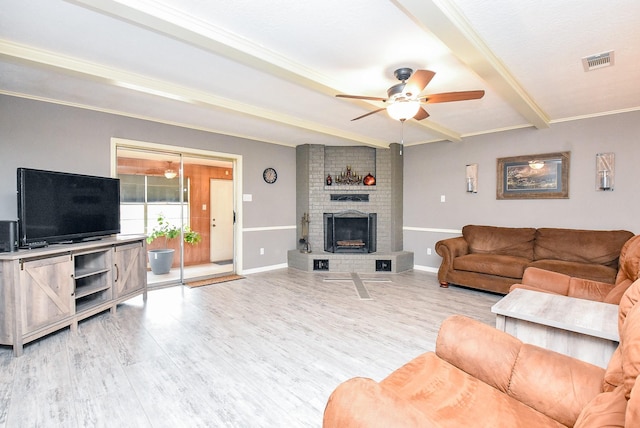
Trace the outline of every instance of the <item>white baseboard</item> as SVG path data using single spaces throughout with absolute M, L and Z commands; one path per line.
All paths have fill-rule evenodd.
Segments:
M 238 274 L 243 275 L 248 275 L 257 273 L 270 271 L 274 270 L 283 269 L 288 267 L 288 263 L 284 263 L 282 264 L 267 266 L 265 266 L 257 268 L 242 270 L 242 272 L 238 272 Z
M 428 266 L 414 265 L 414 270 L 423 271 L 434 273 L 436 273 L 437 275 L 438 269 L 439 268 L 436 268 Z

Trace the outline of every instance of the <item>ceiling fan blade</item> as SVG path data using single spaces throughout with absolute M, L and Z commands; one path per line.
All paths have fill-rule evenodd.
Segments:
M 337 97 L 344 98 L 357 99 L 368 100 L 379 101 L 383 101 L 383 102 L 387 100 L 386 98 L 365 96 L 355 95 L 353 95 L 339 94 L 335 96 Z
M 360 119 L 376 113 L 386 109 L 386 107 L 383 107 L 370 112 L 360 116 L 353 119 L 350 120 L 352 121 L 358 120 Z
M 427 70 L 416 70 L 406 82 L 403 92 L 405 93 L 409 93 L 415 96 L 422 92 L 435 75 L 435 72 Z
M 428 112 L 422 107 L 421 106 L 416 115 L 412 118 L 416 120 L 421 120 L 425 119 L 430 116 Z
M 479 90 L 475 91 L 467 91 L 453 92 L 434 94 L 421 97 L 420 100 L 421 102 L 430 103 L 438 103 L 469 100 L 478 99 L 483 98 L 485 91 L 483 90 Z

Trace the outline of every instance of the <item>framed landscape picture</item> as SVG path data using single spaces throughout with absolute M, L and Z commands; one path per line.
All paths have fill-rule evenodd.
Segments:
M 551 153 L 501 158 L 497 158 L 497 199 L 569 199 L 569 178 L 570 152 Z

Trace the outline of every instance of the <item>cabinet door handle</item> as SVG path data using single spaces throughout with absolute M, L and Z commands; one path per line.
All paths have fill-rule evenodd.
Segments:
M 116 272 L 116 276 L 114 282 L 117 282 L 119 278 L 119 268 L 117 264 L 114 264 Z

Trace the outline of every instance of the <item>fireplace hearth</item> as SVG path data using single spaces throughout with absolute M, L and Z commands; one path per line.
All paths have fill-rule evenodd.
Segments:
M 324 251 L 334 253 L 372 253 L 376 251 L 377 217 L 376 213 L 365 213 L 354 210 L 349 210 L 336 213 L 324 213 Z

